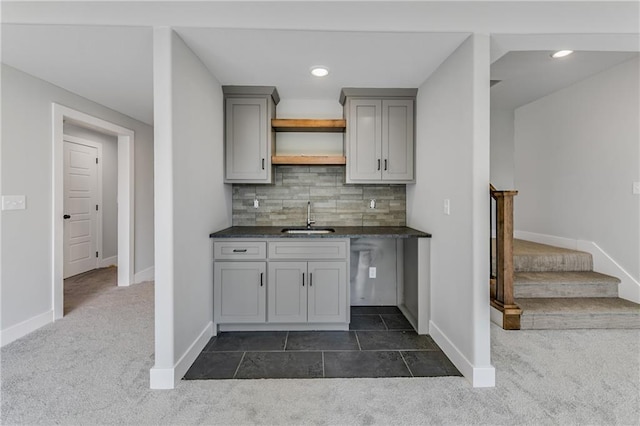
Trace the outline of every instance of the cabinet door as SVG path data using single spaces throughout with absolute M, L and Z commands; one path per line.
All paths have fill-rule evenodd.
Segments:
M 382 106 L 382 100 L 368 99 L 350 99 L 348 108 L 347 143 L 347 182 L 381 180 L 382 154 L 381 148 L 382 122 L 381 112 Z
M 309 279 L 308 288 L 308 322 L 313 323 L 338 322 L 347 322 L 347 279 L 346 262 L 308 262 Z
M 382 146 L 383 154 L 382 181 L 412 181 L 414 177 L 414 104 L 413 100 L 382 100 Z
M 271 162 L 268 147 L 269 116 L 267 98 L 227 98 L 225 105 L 225 126 L 226 131 L 225 140 L 226 172 L 225 177 L 227 181 L 242 182 L 258 182 L 266 183 L 269 177 L 269 170 Z
M 266 262 L 215 262 L 214 267 L 214 318 L 217 323 L 260 323 L 266 321 Z
M 270 262 L 269 266 L 268 305 L 268 323 L 298 323 L 307 321 L 307 289 L 308 283 L 307 266 L 307 262 Z

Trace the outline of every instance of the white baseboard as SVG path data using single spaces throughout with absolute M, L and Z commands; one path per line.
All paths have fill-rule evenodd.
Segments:
M 54 321 L 53 310 L 50 310 L 8 328 L 0 331 L 0 346 L 4 346 L 48 324 Z
M 98 268 L 104 268 L 112 266 L 117 266 L 118 257 L 117 256 L 113 256 L 106 258 L 100 259 L 98 262 Z
M 155 268 L 156 267 L 152 266 L 148 268 L 134 274 L 134 283 L 139 283 L 147 281 L 153 281 L 155 278 Z
M 613 276 L 618 277 L 621 281 L 618 287 L 619 297 L 636 303 L 640 303 L 640 282 L 633 277 L 610 256 L 594 242 L 582 240 L 578 240 L 524 231 L 514 231 L 514 237 L 516 238 L 559 247 L 582 251 L 590 253 L 593 258 L 594 271 Z
M 480 388 L 495 387 L 496 376 L 495 367 L 490 365 L 486 367 L 473 367 L 473 375 L 471 381 L 474 388 Z
M 490 320 L 495 324 L 503 328 L 503 325 L 504 317 L 502 312 L 492 306 L 490 306 Z
M 113 266 L 116 267 L 118 266 L 118 257 L 116 256 L 110 256 L 112 257 L 105 258 L 101 258 L 97 259 L 96 268 L 105 268 Z
M 430 335 L 455 366 L 472 385 L 477 388 L 484 387 L 495 387 L 495 368 L 491 365 L 479 367 L 473 365 L 440 329 L 430 320 L 429 325 Z
M 150 371 L 150 389 L 174 389 L 177 382 L 183 377 L 214 334 L 213 322 L 209 322 L 200 334 L 180 358 L 172 368 L 158 368 L 154 366 Z
M 174 368 L 158 368 L 154 366 L 154 367 L 150 369 L 150 388 L 158 390 L 167 389 L 174 389 L 175 387 Z

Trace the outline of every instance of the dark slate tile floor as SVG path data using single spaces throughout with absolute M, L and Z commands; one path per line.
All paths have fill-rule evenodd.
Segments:
M 252 332 L 224 332 L 211 339 L 183 378 L 188 380 L 209 379 L 306 378 L 358 378 L 462 376 L 430 337 L 418 335 L 396 306 L 352 306 L 350 331 L 302 331 Z

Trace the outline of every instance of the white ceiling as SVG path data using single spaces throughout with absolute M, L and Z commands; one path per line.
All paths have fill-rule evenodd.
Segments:
M 176 28 L 177 32 L 223 85 L 276 85 L 282 99 L 338 100 L 340 89 L 344 87 L 418 87 L 469 34 L 403 33 L 220 29 L 202 28 Z M 4 24 L 2 28 L 2 62 L 146 123 L 153 124 L 153 39 L 152 29 L 141 27 L 30 25 Z M 311 77 L 310 66 L 319 64 L 329 67 L 331 75 L 322 79 Z
M 2 23 L 152 26 L 223 28 L 248 28 L 347 31 L 459 32 L 474 32 L 482 34 L 637 34 L 640 21 L 640 3 L 636 0 L 599 1 L 585 0 L 552 1 L 546 0 L 412 0 L 405 1 L 385 0 L 264 0 L 128 1 L 116 0 L 110 1 L 88 0 L 58 1 L 2 0 Z
M 546 95 L 573 84 L 595 74 L 638 56 L 638 52 L 596 52 L 578 51 L 564 58 L 554 59 L 550 57 L 551 51 L 513 51 L 504 55 L 491 65 L 491 80 L 502 80 L 491 88 L 491 104 L 492 108 L 513 109 L 538 99 Z
M 282 99 L 333 99 L 337 102 L 341 87 L 403 87 L 414 88 L 420 86 L 433 71 L 467 38 L 469 34 L 350 32 L 213 29 L 189 28 L 176 28 L 177 32 L 222 84 L 245 85 L 271 85 L 276 86 Z M 329 76 L 322 78 L 313 77 L 309 71 L 312 65 L 325 65 L 331 70 Z
M 153 123 L 152 26 L 173 26 L 222 84 L 276 85 L 283 99 L 336 99 L 341 86 L 418 87 L 470 32 L 492 34 L 492 57 L 498 58 L 508 51 L 546 49 L 561 43 L 570 47 L 575 43 L 583 50 L 595 45 L 600 50 L 640 50 L 640 1 L 607 2 L 571 1 L 567 2 L 475 1 L 410 1 L 406 2 L 333 0 L 329 2 L 299 1 L 272 1 L 110 2 L 2 1 L 2 62 L 149 124 Z M 494 88 L 496 99 L 506 91 L 504 103 L 519 103 L 511 97 L 524 86 L 543 92 L 540 83 L 567 84 L 567 75 L 581 76 L 590 67 L 601 67 L 603 62 L 596 58 L 572 73 L 560 73 L 561 82 L 555 83 L 554 68 L 541 69 L 521 83 L 513 77 L 501 76 L 505 81 Z M 308 73 L 309 66 L 322 63 L 331 69 L 331 75 L 323 80 L 313 79 Z M 536 52 L 518 57 L 529 69 Z M 497 63 L 491 73 L 498 73 L 498 65 L 512 61 L 510 52 Z M 516 65 L 509 65 L 510 72 L 520 75 Z M 539 77 L 540 84 L 531 84 L 533 77 Z
M 4 24 L 1 29 L 2 43 L 2 62 L 115 110 L 149 124 L 153 123 L 153 33 L 151 28 L 133 27 L 60 26 L 46 25 L 16 25 Z

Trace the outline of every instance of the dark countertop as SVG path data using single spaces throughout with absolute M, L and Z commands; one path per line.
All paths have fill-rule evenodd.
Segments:
M 286 226 L 235 226 L 210 234 L 210 238 L 430 238 L 431 234 L 420 231 L 407 227 L 388 227 L 368 226 L 364 227 L 352 226 L 341 226 L 331 227 L 336 232 L 325 234 L 286 234 L 281 231 Z M 324 228 L 319 226 L 314 228 Z

